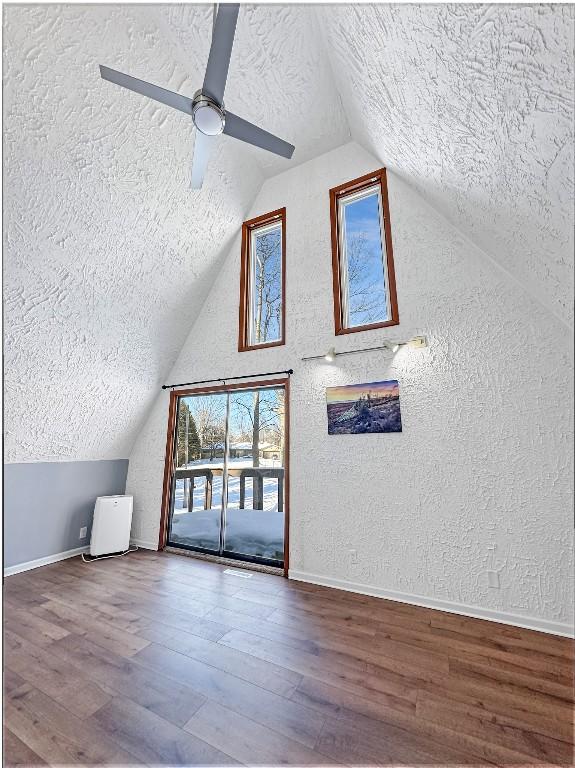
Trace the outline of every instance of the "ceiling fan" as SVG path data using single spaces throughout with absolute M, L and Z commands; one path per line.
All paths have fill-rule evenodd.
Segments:
M 209 156 L 217 136 L 222 133 L 290 159 L 294 151 L 294 146 L 225 109 L 223 99 L 239 8 L 239 4 L 223 4 L 214 7 L 214 19 L 211 45 L 202 88 L 191 98 L 179 94 L 104 66 L 100 65 L 101 78 L 148 97 L 190 115 L 196 128 L 192 167 L 192 188 L 197 189 L 201 188 Z

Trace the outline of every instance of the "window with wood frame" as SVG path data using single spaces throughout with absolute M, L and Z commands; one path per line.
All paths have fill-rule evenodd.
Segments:
M 395 325 L 399 323 L 392 248 L 389 208 L 385 168 L 353 180 L 330 190 L 335 333 L 342 334 Z
M 246 351 L 285 344 L 285 235 L 286 209 L 282 208 L 242 223 L 242 244 L 240 288 L 239 341 L 239 351 Z

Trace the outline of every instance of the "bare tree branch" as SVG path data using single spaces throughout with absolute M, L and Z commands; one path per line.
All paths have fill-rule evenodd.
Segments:
M 348 295 L 348 308 L 350 319 L 363 322 L 372 322 L 381 318 L 382 309 L 386 304 L 386 297 L 381 280 L 372 278 L 370 261 L 374 260 L 365 232 L 360 232 L 350 237 L 347 244 L 347 273 Z

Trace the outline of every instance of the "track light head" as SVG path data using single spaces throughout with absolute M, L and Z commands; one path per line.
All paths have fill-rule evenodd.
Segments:
M 336 352 L 334 347 L 331 347 L 325 355 L 324 358 L 327 362 L 334 362 L 336 356 Z

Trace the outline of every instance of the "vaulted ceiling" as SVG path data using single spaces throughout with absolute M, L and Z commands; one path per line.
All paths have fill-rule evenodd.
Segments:
M 573 242 L 574 8 L 569 5 L 509 5 L 385 4 L 381 5 L 335 5 L 326 16 L 325 41 L 354 138 L 417 189 L 423 197 L 568 326 L 573 327 Z
M 564 323 L 570 324 L 573 277 L 572 244 L 573 10 L 570 6 L 358 5 L 241 7 L 225 99 L 228 108 L 297 145 L 293 161 L 284 160 L 223 137 L 210 163 L 202 191 L 192 192 L 188 183 L 194 137 L 191 121 L 183 115 L 99 80 L 99 62 L 191 96 L 201 84 L 208 54 L 212 6 L 172 5 L 36 5 L 4 8 L 4 214 L 6 329 L 6 458 L 10 461 L 127 457 L 146 412 L 170 369 L 230 245 L 264 178 L 332 149 L 353 137 L 412 185 L 449 220 Z

